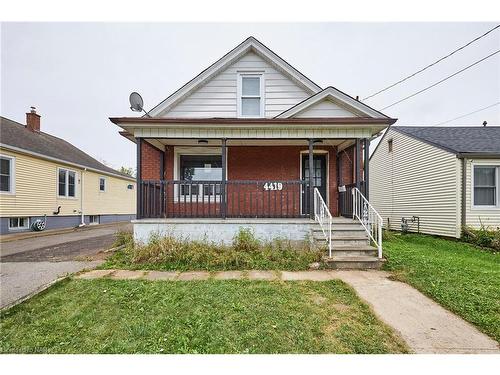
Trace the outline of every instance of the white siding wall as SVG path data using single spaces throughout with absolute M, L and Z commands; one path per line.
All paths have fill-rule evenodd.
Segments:
M 308 117 L 357 117 L 357 115 L 333 102 L 332 100 L 325 99 L 295 115 L 293 117 L 303 118 Z
M 237 117 L 237 71 L 260 71 L 265 73 L 265 116 L 270 118 L 275 116 L 310 96 L 304 89 L 275 68 L 268 62 L 253 52 L 249 52 L 233 64 L 218 74 L 201 87 L 196 90 L 189 96 L 172 107 L 170 111 L 159 115 L 163 117 L 183 117 L 202 118 L 221 117 L 232 118 Z
M 381 215 L 386 227 L 388 218 L 391 229 L 400 230 L 402 217 L 420 216 L 420 232 L 432 234 L 455 237 L 460 237 L 460 193 L 461 187 L 460 173 L 461 163 L 455 155 L 412 138 L 390 129 L 375 152 L 370 161 L 370 201 Z M 388 147 L 388 141 L 393 138 L 393 151 L 389 154 Z
M 472 165 L 493 165 L 500 166 L 500 159 L 475 159 L 473 160 L 467 159 L 467 179 L 466 202 L 466 224 L 477 228 L 480 227 L 481 223 L 490 227 L 500 227 L 500 208 L 479 208 L 473 207 L 472 203 Z

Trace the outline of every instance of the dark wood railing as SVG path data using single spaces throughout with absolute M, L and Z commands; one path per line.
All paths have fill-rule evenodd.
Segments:
M 339 209 L 340 215 L 345 217 L 352 218 L 353 216 L 353 200 L 352 189 L 356 187 L 356 183 L 351 184 L 347 184 L 343 186 L 345 186 L 345 191 L 339 193 Z M 363 181 L 360 184 L 360 191 L 365 195 L 364 188 L 365 185 Z
M 220 181 L 158 180 L 145 180 L 140 183 L 140 192 L 139 218 L 300 218 L 309 216 L 309 182 L 304 180 L 270 181 L 238 180 Z

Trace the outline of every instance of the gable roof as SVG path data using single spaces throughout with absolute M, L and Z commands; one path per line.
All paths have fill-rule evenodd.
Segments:
M 0 117 L 0 146 L 26 152 L 44 158 L 51 159 L 80 167 L 88 168 L 103 173 L 134 180 L 132 177 L 117 171 L 103 164 L 68 142 L 62 139 L 43 132 L 34 132 L 29 130 L 22 124 L 4 117 Z
M 427 143 L 455 154 L 471 154 L 489 156 L 500 155 L 500 126 L 484 126 L 466 127 L 462 126 L 456 127 L 403 126 L 402 126 L 393 126 L 391 129 Z
M 323 89 L 316 84 L 255 38 L 252 36 L 245 40 L 221 58 L 200 73 L 148 112 L 152 116 L 156 116 L 168 109 L 186 97 L 191 92 L 195 89 L 201 86 L 221 71 L 250 51 L 255 53 L 273 64 L 278 69 L 287 75 L 312 95 Z
M 382 118 L 389 118 L 389 117 L 341 91 L 331 86 L 330 86 L 279 114 L 276 118 L 289 118 L 311 107 L 325 99 L 329 99 L 362 115 L 365 115 L 369 117 Z

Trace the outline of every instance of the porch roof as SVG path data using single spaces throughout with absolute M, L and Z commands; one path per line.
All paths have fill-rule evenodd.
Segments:
M 388 118 L 351 117 L 327 118 L 156 118 L 134 117 L 111 117 L 111 122 L 119 126 L 125 131 L 120 134 L 131 140 L 136 137 L 149 138 L 206 139 L 224 138 L 231 139 L 304 139 L 310 138 L 331 139 L 342 139 L 369 138 L 383 130 L 389 125 L 394 123 L 396 119 Z

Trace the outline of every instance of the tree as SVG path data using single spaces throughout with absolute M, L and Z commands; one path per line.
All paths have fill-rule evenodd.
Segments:
M 134 168 L 130 167 L 128 167 L 122 166 L 121 168 L 120 166 L 119 172 L 130 176 L 133 177 L 137 176 L 136 175 L 136 170 Z

